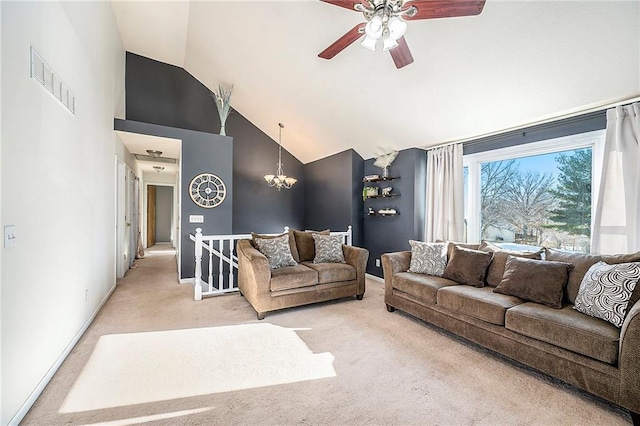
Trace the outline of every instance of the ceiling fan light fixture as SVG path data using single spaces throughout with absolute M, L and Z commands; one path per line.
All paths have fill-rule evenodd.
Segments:
M 382 18 L 377 15 L 372 17 L 370 21 L 366 24 L 365 29 L 365 34 L 370 38 L 376 39 L 381 38 L 384 27 Z
M 361 43 L 361 45 L 365 48 L 369 50 L 374 51 L 376 50 L 377 39 L 373 38 L 372 38 L 367 35 Z
M 385 34 L 384 38 L 383 39 L 383 51 L 388 51 L 398 46 L 397 40 L 390 36 L 390 34 Z
M 389 35 L 393 40 L 397 40 L 404 36 L 407 29 L 407 23 L 395 16 L 391 17 L 387 25 L 389 31 Z

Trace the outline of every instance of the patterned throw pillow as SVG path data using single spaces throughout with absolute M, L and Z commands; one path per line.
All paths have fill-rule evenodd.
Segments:
M 435 276 L 443 276 L 447 263 L 447 243 L 429 243 L 412 240 L 408 240 L 412 251 L 410 266 L 408 272 L 425 274 Z
M 292 256 L 289 243 L 289 236 L 285 234 L 278 237 L 272 238 L 256 238 L 255 241 L 257 248 L 261 253 L 267 257 L 271 269 L 275 269 L 287 266 L 296 266 L 297 264 Z
M 343 239 L 340 235 L 333 236 L 329 235 L 312 234 L 315 246 L 315 256 L 312 263 L 345 263 L 345 261 L 342 247 Z
M 621 327 L 623 323 L 631 296 L 640 279 L 640 263 L 624 263 L 610 265 L 601 261 L 590 267 L 583 279 L 575 301 L 574 309 L 585 314 L 608 321 L 617 327 Z

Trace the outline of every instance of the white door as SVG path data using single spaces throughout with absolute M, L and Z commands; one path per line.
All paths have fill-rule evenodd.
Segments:
M 127 241 L 125 236 L 126 222 L 125 218 L 126 214 L 126 165 L 121 159 L 116 156 L 116 257 L 116 278 L 122 278 L 128 269 L 128 264 L 125 250 L 128 250 L 128 244 L 124 243 Z

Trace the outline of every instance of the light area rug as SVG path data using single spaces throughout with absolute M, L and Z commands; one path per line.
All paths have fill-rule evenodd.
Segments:
M 72 388 L 61 409 L 62 413 L 86 411 L 168 400 L 332 377 L 336 375 L 332 365 L 334 357 L 329 353 L 313 354 L 294 330 L 266 323 L 205 328 L 108 335 L 100 337 L 89 360 Z
M 215 425 L 219 424 L 266 425 L 623 425 L 631 423 L 627 412 L 609 403 L 501 357 L 397 311 L 391 314 L 385 310 L 383 284 L 369 279 L 363 301 L 348 299 L 273 312 L 260 322 L 246 300 L 238 294 L 194 300 L 191 286 L 177 284 L 175 257 L 160 256 L 141 259 L 137 267 L 118 282 L 117 289 L 24 419 L 23 425 Z M 296 371 L 296 381 L 285 378 L 246 382 L 258 370 L 268 372 L 275 355 L 270 346 L 291 344 L 307 366 L 310 359 L 321 365 L 322 372 L 305 372 L 280 365 L 276 371 Z M 248 353 L 220 364 L 226 353 L 213 343 L 198 344 L 222 329 L 231 341 L 236 330 L 260 331 L 259 342 L 246 343 Z M 173 377 L 181 393 L 161 388 L 166 375 Z M 225 390 L 207 382 L 216 377 L 236 383 Z M 138 339 L 154 341 L 154 347 L 136 346 Z M 140 366 L 139 356 L 152 365 Z M 101 356 L 106 341 L 111 348 Z M 200 382 L 197 392 L 191 383 Z M 192 333 L 204 334 L 191 340 Z M 199 378 L 194 366 L 205 376 Z M 148 377 L 137 376 L 143 370 Z M 118 366 L 128 366 L 123 373 Z M 111 375 L 120 379 L 110 382 Z

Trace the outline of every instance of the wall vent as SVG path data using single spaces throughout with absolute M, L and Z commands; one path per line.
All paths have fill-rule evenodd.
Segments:
M 31 77 L 41 85 L 48 91 L 66 108 L 73 114 L 75 115 L 75 95 L 69 88 L 54 72 L 37 53 L 33 47 L 31 47 Z

